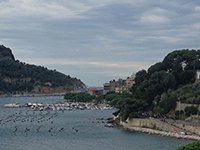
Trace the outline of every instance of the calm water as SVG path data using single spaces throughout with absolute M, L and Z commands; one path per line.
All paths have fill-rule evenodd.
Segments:
M 32 102 L 55 103 L 59 101 L 62 101 L 62 97 L 51 96 L 53 97 L 28 97 L 6 98 L 0 98 L 0 120 L 5 120 L 10 116 L 11 120 L 0 125 L 0 150 L 33 150 L 37 149 L 42 150 L 67 150 L 115 150 L 172 150 L 182 145 L 193 142 L 194 141 L 180 139 L 168 138 L 150 135 L 141 133 L 126 131 L 116 128 L 110 128 L 104 127 L 106 121 L 95 119 L 100 117 L 107 118 L 112 117 L 112 112 L 115 110 L 82 110 L 66 111 L 64 112 L 60 111 L 54 112 L 56 111 L 32 111 L 27 108 L 5 108 L 3 104 L 14 102 L 18 102 L 23 104 L 27 102 Z M 15 116 L 20 116 L 15 122 L 11 119 L 17 117 Z

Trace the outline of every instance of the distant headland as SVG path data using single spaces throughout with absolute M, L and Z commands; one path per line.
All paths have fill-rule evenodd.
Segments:
M 66 75 L 55 70 L 50 70 L 42 66 L 30 65 L 15 59 L 11 49 L 4 46 L 5 45 L 0 45 L 0 95 L 8 96 L 13 95 L 57 95 L 62 94 L 78 89 L 83 91 L 88 90 L 88 88 L 81 80 L 76 78 L 70 77 L 70 75 Z

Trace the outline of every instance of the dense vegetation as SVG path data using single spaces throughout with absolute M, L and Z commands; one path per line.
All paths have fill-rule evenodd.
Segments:
M 78 93 L 66 93 L 64 97 L 64 99 L 68 100 L 70 102 L 91 102 L 96 98 L 94 97 L 96 96 L 92 95 L 82 92 Z
M 196 104 L 200 104 L 200 82 L 194 82 L 196 83 L 189 84 L 182 86 L 176 90 L 174 91 L 168 91 L 168 94 L 176 96 L 174 95 L 176 95 L 179 101 L 183 102 L 181 103 Z
M 23 63 L 18 60 L 15 60 L 13 55 L 10 49 L 5 47 L 3 46 L 4 45 L 0 46 L 0 89 L 1 93 L 14 93 L 17 91 L 26 91 L 31 92 L 35 86 L 39 85 L 42 86 L 49 86 L 52 88 L 61 87 L 61 86 L 65 88 L 66 90 L 70 90 L 74 88 L 75 86 L 79 86 L 83 83 L 81 81 L 76 79 L 77 78 L 71 78 L 68 74 L 68 76 L 56 71 L 57 70 L 48 70 L 47 68 L 40 66 L 31 65 Z
M 15 59 L 13 54 L 12 53 L 10 48 L 8 48 L 4 47 L 6 46 L 0 45 L 0 59 L 9 59 L 14 60 Z
M 200 95 L 199 97 L 200 91 L 199 92 L 200 86 L 200 82 L 196 82 L 189 84 L 180 86 L 177 90 L 173 90 L 169 89 L 168 91 L 163 93 L 160 97 L 160 99 L 158 103 L 154 105 L 153 111 L 156 112 L 161 112 L 166 114 L 172 110 L 175 109 L 177 100 L 178 101 L 182 103 L 191 104 L 193 105 L 189 107 L 186 107 L 184 111 L 176 111 L 175 114 L 178 117 L 182 117 L 184 120 L 184 117 L 188 117 L 192 114 L 198 114 L 198 110 L 197 108 L 200 103 Z
M 176 101 L 197 101 L 198 97 L 189 99 L 184 98 L 190 95 L 183 95 L 189 92 L 185 85 L 192 84 L 189 86 L 199 86 L 198 84 L 192 85 L 195 81 L 196 77 L 196 70 L 200 69 L 200 50 L 177 50 L 167 55 L 162 62 L 157 63 L 149 68 L 148 71 L 142 70 L 136 73 L 135 83 L 131 90 L 135 98 L 143 100 L 149 104 L 150 110 L 160 113 L 167 113 L 176 107 Z M 196 95 L 193 94 L 189 96 Z M 175 92 L 173 91 L 178 90 Z
M 113 106 L 118 109 L 117 111 L 113 113 L 116 117 L 116 115 L 120 115 L 122 119 L 122 121 L 124 121 L 129 117 L 138 117 L 140 112 L 146 110 L 148 105 L 146 102 L 135 98 L 134 97 L 133 95 L 125 92 L 123 93 L 122 93 L 109 92 L 105 94 L 100 96 L 96 97 L 96 102 L 101 102 L 99 101 L 105 100 L 110 103 L 111 106 Z
M 196 142 L 191 143 L 180 147 L 175 150 L 200 150 L 200 141 L 196 141 Z
M 195 82 L 196 78 L 196 72 L 200 67 L 200 50 L 177 50 L 170 53 L 166 56 L 162 62 L 159 62 L 151 66 L 147 71 L 145 70 L 138 71 L 136 74 L 135 83 L 131 89 L 132 94 L 125 97 L 121 97 L 121 95 L 113 94 L 109 93 L 109 94 L 102 97 L 110 101 L 112 105 L 115 105 L 119 111 L 115 113 L 115 115 L 119 114 L 124 120 L 128 117 L 137 117 L 137 114 L 141 111 L 151 111 L 158 114 L 167 114 L 175 109 L 177 100 L 178 101 L 195 104 L 199 104 L 200 101 L 199 92 L 200 83 Z M 193 107 L 188 107 L 183 114 L 183 112 L 177 112 L 188 116 L 188 114 L 196 114 L 198 110 Z M 175 110 L 173 115 L 177 114 Z M 99 99 L 103 99 L 100 96 Z

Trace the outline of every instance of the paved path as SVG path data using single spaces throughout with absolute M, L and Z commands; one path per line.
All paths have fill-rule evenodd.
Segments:
M 160 119 L 156 119 L 154 120 L 160 123 L 165 124 L 166 127 L 167 125 L 168 131 L 169 131 L 173 132 L 174 130 L 175 129 L 180 132 L 187 132 L 187 133 L 189 132 L 180 128 L 170 124 L 169 122 L 168 124 L 168 120 L 166 121 L 167 120 L 163 121 L 159 120 Z

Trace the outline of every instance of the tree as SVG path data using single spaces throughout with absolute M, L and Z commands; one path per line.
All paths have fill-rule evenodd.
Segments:
M 95 99 L 95 97 L 96 96 L 92 95 L 82 92 L 78 93 L 66 93 L 64 97 L 64 99 L 65 99 L 71 102 L 92 102 L 93 99 Z
M 199 150 L 200 148 L 200 141 L 195 141 L 197 142 L 193 142 L 186 145 L 180 147 L 174 150 Z
M 198 109 L 196 107 L 192 106 L 187 106 L 184 110 L 187 117 L 190 117 L 188 116 L 193 115 L 198 113 Z
M 161 71 L 167 71 L 166 66 L 163 64 L 165 63 L 159 62 L 149 67 L 148 71 L 148 75 L 151 76 L 153 73 Z
M 171 89 L 169 88 L 174 89 L 177 87 L 177 82 L 175 77 L 172 73 L 168 73 L 164 75 L 163 84 L 166 90 L 167 89 Z
M 145 102 L 141 100 L 135 99 L 132 94 L 124 93 L 109 93 L 111 94 L 107 94 L 106 96 L 110 102 L 111 100 L 110 105 L 115 107 L 116 109 L 117 107 L 117 111 L 112 114 L 116 116 L 119 115 L 122 119 L 122 121 L 124 121 L 129 117 L 138 117 L 138 113 L 147 109 L 148 104 Z
M 178 100 L 176 96 L 174 95 L 164 94 L 164 96 L 162 96 L 162 98 L 159 104 L 160 108 L 161 108 L 161 112 L 159 113 L 163 114 L 166 114 L 170 112 L 170 111 L 175 109 L 176 107 L 176 101 Z
M 95 97 L 95 103 L 97 103 L 97 104 L 101 102 L 103 99 L 104 101 L 104 95 L 99 95 Z

